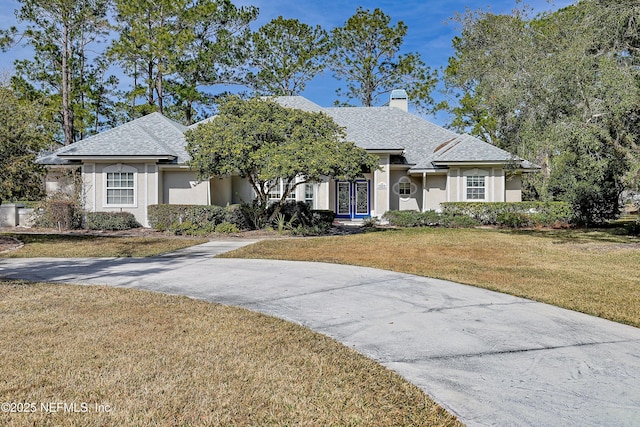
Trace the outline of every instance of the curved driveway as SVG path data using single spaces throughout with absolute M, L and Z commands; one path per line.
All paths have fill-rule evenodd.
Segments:
M 507 295 L 445 281 L 367 268 L 317 263 L 257 260 L 213 259 L 212 255 L 252 242 L 246 241 L 213 241 L 205 244 L 159 257 L 143 259 L 8 259 L 0 260 L 0 277 L 64 283 L 105 284 L 178 294 L 246 308 L 289 320 L 334 338 L 392 369 L 421 388 L 468 425 L 597 426 L 609 425 L 624 426 L 640 425 L 640 329 Z

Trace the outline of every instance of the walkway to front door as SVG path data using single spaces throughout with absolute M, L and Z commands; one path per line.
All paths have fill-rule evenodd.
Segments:
M 336 182 L 336 218 L 364 218 L 370 216 L 370 181 L 366 180 L 354 181 L 356 182 L 340 181 Z

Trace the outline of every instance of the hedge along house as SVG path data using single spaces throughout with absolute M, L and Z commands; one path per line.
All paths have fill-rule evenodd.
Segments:
M 406 91 L 392 91 L 389 105 L 384 107 L 345 107 L 323 108 L 300 96 L 273 98 L 284 107 L 327 113 L 338 124 L 346 129 L 347 139 L 379 157 L 380 168 L 353 182 L 343 182 L 327 177 L 318 183 L 299 186 L 290 199 L 306 202 L 313 209 L 334 210 L 337 218 L 352 219 L 380 216 L 389 210 L 439 210 L 441 202 L 458 201 L 513 202 L 521 200 L 521 174 L 537 170 L 537 166 L 469 135 L 461 135 L 438 126 L 409 113 Z M 158 114 L 154 113 L 57 150 L 39 161 L 48 165 L 47 191 L 52 192 L 65 185 L 62 172 L 65 168 L 81 167 L 82 197 L 85 209 L 89 211 L 128 211 L 133 213 L 141 224 L 147 225 L 147 206 L 154 204 L 180 204 L 227 205 L 251 201 L 255 197 L 248 181 L 236 176 L 199 181 L 195 173 L 186 164 L 190 157 L 185 150 L 184 134 L 189 128 Z M 276 186 L 272 198 L 279 199 L 283 189 Z

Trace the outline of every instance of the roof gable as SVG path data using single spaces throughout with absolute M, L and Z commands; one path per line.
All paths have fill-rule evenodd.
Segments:
M 188 156 L 185 150 L 185 141 L 184 134 L 186 127 L 165 117 L 159 113 L 153 113 L 100 133 L 59 149 L 55 153 L 58 157 L 70 159 L 74 158 L 97 157 L 122 157 L 139 156 L 172 158 L 181 163 L 187 160 Z

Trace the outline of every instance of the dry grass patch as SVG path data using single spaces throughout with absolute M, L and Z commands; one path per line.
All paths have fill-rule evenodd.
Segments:
M 70 258 L 95 257 L 147 257 L 173 251 L 206 242 L 206 239 L 201 239 L 158 237 L 131 237 L 109 236 L 68 235 L 58 234 L 12 234 L 11 236 L 23 242 L 24 246 L 17 250 L 0 254 L 0 257 L 9 258 L 24 258 L 47 257 Z
M 0 424 L 11 426 L 44 425 L 66 426 L 262 425 L 351 425 L 384 426 L 399 425 L 454 426 L 461 425 L 417 388 L 385 368 L 328 338 L 291 323 L 243 310 L 186 298 L 126 289 L 0 282 L 0 402 L 35 403 L 37 410 L 32 413 L 0 413 Z M 85 403 L 89 412 L 44 412 L 41 405 L 56 402 L 75 404 L 79 411 Z M 96 404 L 110 406 L 110 412 L 96 412 Z
M 456 281 L 536 300 L 640 327 L 640 240 L 606 231 L 555 230 L 551 231 L 506 231 L 479 229 L 449 229 L 436 228 L 396 230 L 340 237 L 261 242 L 223 255 L 227 257 L 263 258 L 331 262 L 366 266 Z

